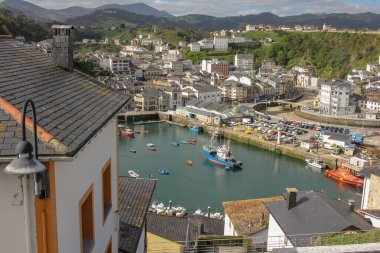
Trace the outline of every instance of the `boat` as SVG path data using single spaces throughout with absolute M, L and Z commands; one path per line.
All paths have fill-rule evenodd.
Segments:
M 134 131 L 135 134 L 140 134 L 142 132 L 138 131 Z
M 134 138 L 134 134 L 135 134 L 133 130 L 131 129 L 124 129 L 122 130 L 121 131 L 121 136 L 123 137 Z
M 185 208 L 178 206 L 180 207 L 178 207 L 174 209 L 175 211 L 176 217 L 184 217 L 187 213 Z
M 138 152 L 135 150 L 129 150 L 129 152 L 134 153 Z
M 165 175 L 169 175 L 170 173 L 168 169 L 166 168 L 161 168 L 159 171 L 160 174 Z
M 187 144 L 188 142 L 189 141 L 182 140 L 181 143 L 183 144 Z
M 139 177 L 139 175 L 135 172 L 131 170 L 128 171 L 129 176 L 135 178 Z
M 194 165 L 192 164 L 194 163 L 190 160 L 187 160 L 185 163 L 190 166 Z
M 195 125 L 189 125 L 188 127 L 190 131 L 199 132 L 203 132 L 203 127 Z
M 201 209 L 198 208 L 194 213 L 193 215 L 203 216 L 204 214 Z
M 148 151 L 155 152 L 157 151 L 156 148 L 147 148 Z
M 171 144 L 172 145 L 176 147 L 180 146 L 179 145 L 179 142 L 175 141 L 172 141 Z
M 152 143 L 148 143 L 147 146 L 149 147 L 153 147 L 156 146 Z
M 150 134 L 150 131 L 146 130 L 144 130 L 143 133 L 145 135 Z
M 338 182 L 340 182 L 351 185 L 357 187 L 363 188 L 364 182 L 364 180 L 353 175 L 347 169 L 343 167 L 339 167 L 338 169 L 332 170 L 326 170 L 324 174 L 328 177 Z
M 308 166 L 314 167 L 316 168 L 323 169 L 327 167 L 327 165 L 320 160 L 310 159 L 305 159 L 305 162 L 306 160 Z
M 209 143 L 203 146 L 203 151 L 209 161 L 215 164 L 224 168 L 228 167 L 228 168 L 237 170 L 242 168 L 242 162 L 236 160 L 232 155 L 230 149 L 230 145 L 231 141 L 229 139 L 226 144 L 218 147 L 215 147 L 215 143 L 217 140 L 216 135 L 212 134 Z
M 195 145 L 196 145 L 196 140 L 190 140 L 189 139 L 188 144 Z

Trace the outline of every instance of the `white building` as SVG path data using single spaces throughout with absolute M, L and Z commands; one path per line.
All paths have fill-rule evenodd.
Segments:
M 201 48 L 200 49 L 200 45 L 197 43 L 191 43 L 190 45 L 189 43 L 190 50 L 193 52 L 199 52 Z
M 336 116 L 347 115 L 355 113 L 355 106 L 350 97 L 352 93 L 352 87 L 350 83 L 344 81 L 338 80 L 334 80 L 321 83 L 320 98 L 320 113 L 326 115 L 332 115 Z
M 129 58 L 123 57 L 109 57 L 109 68 L 112 72 L 113 73 L 129 73 L 130 71 L 130 65 L 131 63 Z
M 182 96 L 185 97 L 193 97 L 200 101 L 217 103 L 221 102 L 222 92 L 221 90 L 214 86 L 206 84 L 202 85 L 191 85 L 183 87 L 182 92 Z
M 212 49 L 214 48 L 214 44 L 212 40 L 208 39 L 203 39 L 197 43 L 200 45 L 201 49 L 206 49 L 204 50 Z
M 252 54 L 236 54 L 235 57 L 235 67 L 240 69 L 247 70 L 252 70 L 253 68 L 254 59 L 254 55 Z
M 8 67 L 0 78 L 0 88 L 11 88 L 18 83 L 19 78 L 27 78 L 22 90 L 13 89 L 12 95 L 0 94 L 0 113 L 3 124 L 15 126 L 6 129 L 1 133 L 15 138 L 9 140 L 9 145 L 2 145 L 0 151 L 0 238 L 1 252 L 110 252 L 115 253 L 119 252 L 118 187 L 118 173 L 117 114 L 128 102 L 129 98 L 88 78 L 79 72 L 72 72 L 53 67 L 58 63 L 60 55 L 71 60 L 73 55 L 61 55 L 60 51 L 69 52 L 70 43 L 66 44 L 54 43 L 58 48 L 53 48 L 54 58 L 47 58 L 31 47 L 21 44 L 14 47 L 11 41 L 0 41 L 0 68 Z M 36 104 L 38 125 L 37 130 L 39 142 L 39 159 L 44 165 L 47 172 L 38 176 L 43 191 L 35 198 L 33 174 L 29 177 L 23 176 L 22 180 L 16 175 L 3 174 L 3 169 L 18 155 L 14 148 L 21 134 L 20 127 L 21 104 L 11 103 L 16 98 L 23 102 L 27 98 L 34 100 Z M 54 39 L 68 39 L 70 26 L 55 26 L 59 33 Z M 32 121 L 27 117 L 26 124 L 27 139 L 31 141 Z M 4 76 L 9 76 L 13 84 L 3 81 Z M 68 61 L 64 67 L 70 70 L 72 61 Z M 43 58 L 46 64 L 35 64 Z M 52 78 L 55 74 L 61 78 Z
M 227 51 L 228 49 L 229 37 L 225 36 L 214 36 L 214 49 L 218 51 Z
M 362 200 L 360 208 L 360 212 L 367 218 L 371 220 L 372 225 L 376 228 L 380 228 L 380 215 L 379 211 L 380 207 L 380 203 L 378 195 L 378 190 L 380 186 L 380 169 L 364 169 L 359 173 L 364 176 L 364 185 L 362 195 Z
M 352 143 L 352 137 L 353 136 L 344 134 L 336 133 L 325 132 L 323 136 L 323 137 L 322 141 L 331 145 L 335 145 L 335 146 L 344 148 L 346 146 Z

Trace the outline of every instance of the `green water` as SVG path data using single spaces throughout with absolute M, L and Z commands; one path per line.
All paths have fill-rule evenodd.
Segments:
M 346 200 L 360 191 L 354 188 L 337 183 L 325 177 L 321 171 L 305 167 L 305 162 L 300 160 L 280 155 L 247 145 L 231 142 L 232 153 L 236 159 L 243 162 L 243 169 L 239 171 L 226 171 L 222 168 L 208 162 L 202 151 L 202 145 L 209 142 L 209 135 L 205 133 L 196 133 L 184 128 L 164 123 L 158 124 L 140 125 L 133 127 L 137 131 L 150 130 L 150 135 L 137 134 L 135 139 L 119 138 L 120 175 L 126 176 L 128 170 L 133 170 L 142 177 L 152 175 L 159 180 L 153 198 L 167 204 L 171 199 L 175 205 L 182 205 L 189 210 L 206 209 L 210 205 L 214 211 L 222 211 L 222 201 L 267 197 L 280 195 L 288 187 L 295 187 L 299 190 L 312 190 L 319 191 L 323 189 L 333 198 L 341 197 Z M 179 147 L 172 146 L 170 141 L 179 140 L 197 139 L 197 145 L 184 144 L 180 143 Z M 146 143 L 154 143 L 158 152 L 148 152 Z M 170 175 L 166 176 L 158 173 L 159 168 L 166 168 L 170 169 Z M 185 164 L 186 159 L 193 161 L 193 167 Z M 129 153 L 133 149 L 138 153 Z

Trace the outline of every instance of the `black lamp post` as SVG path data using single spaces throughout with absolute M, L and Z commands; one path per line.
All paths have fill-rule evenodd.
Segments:
M 25 103 L 23 108 L 22 117 L 22 138 L 17 145 L 16 148 L 17 157 L 8 165 L 6 167 L 3 171 L 7 174 L 13 174 L 21 176 L 40 173 L 45 171 L 45 167 L 42 163 L 38 161 L 37 130 L 37 126 L 36 113 L 35 106 L 32 100 L 28 99 Z M 26 110 L 29 103 L 32 107 L 33 119 L 33 124 L 34 146 L 35 152 L 33 156 L 33 147 L 31 143 L 26 140 L 26 131 L 25 124 Z

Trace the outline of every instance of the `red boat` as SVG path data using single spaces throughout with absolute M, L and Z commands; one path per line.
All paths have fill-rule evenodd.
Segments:
M 130 129 L 125 129 L 121 131 L 121 136 L 123 137 L 134 138 L 134 131 Z
M 154 152 L 156 151 L 156 148 L 149 148 L 146 150 Z
M 338 182 L 340 182 L 351 185 L 357 187 L 363 188 L 364 180 L 357 177 L 351 174 L 347 169 L 343 167 L 339 167 L 338 169 L 334 170 L 326 170 L 324 174 L 328 177 Z
M 189 139 L 188 144 L 195 145 L 196 145 L 196 140 L 190 140 Z
M 146 134 L 150 134 L 150 131 L 146 130 L 145 131 L 144 129 L 143 134 L 148 135 Z

